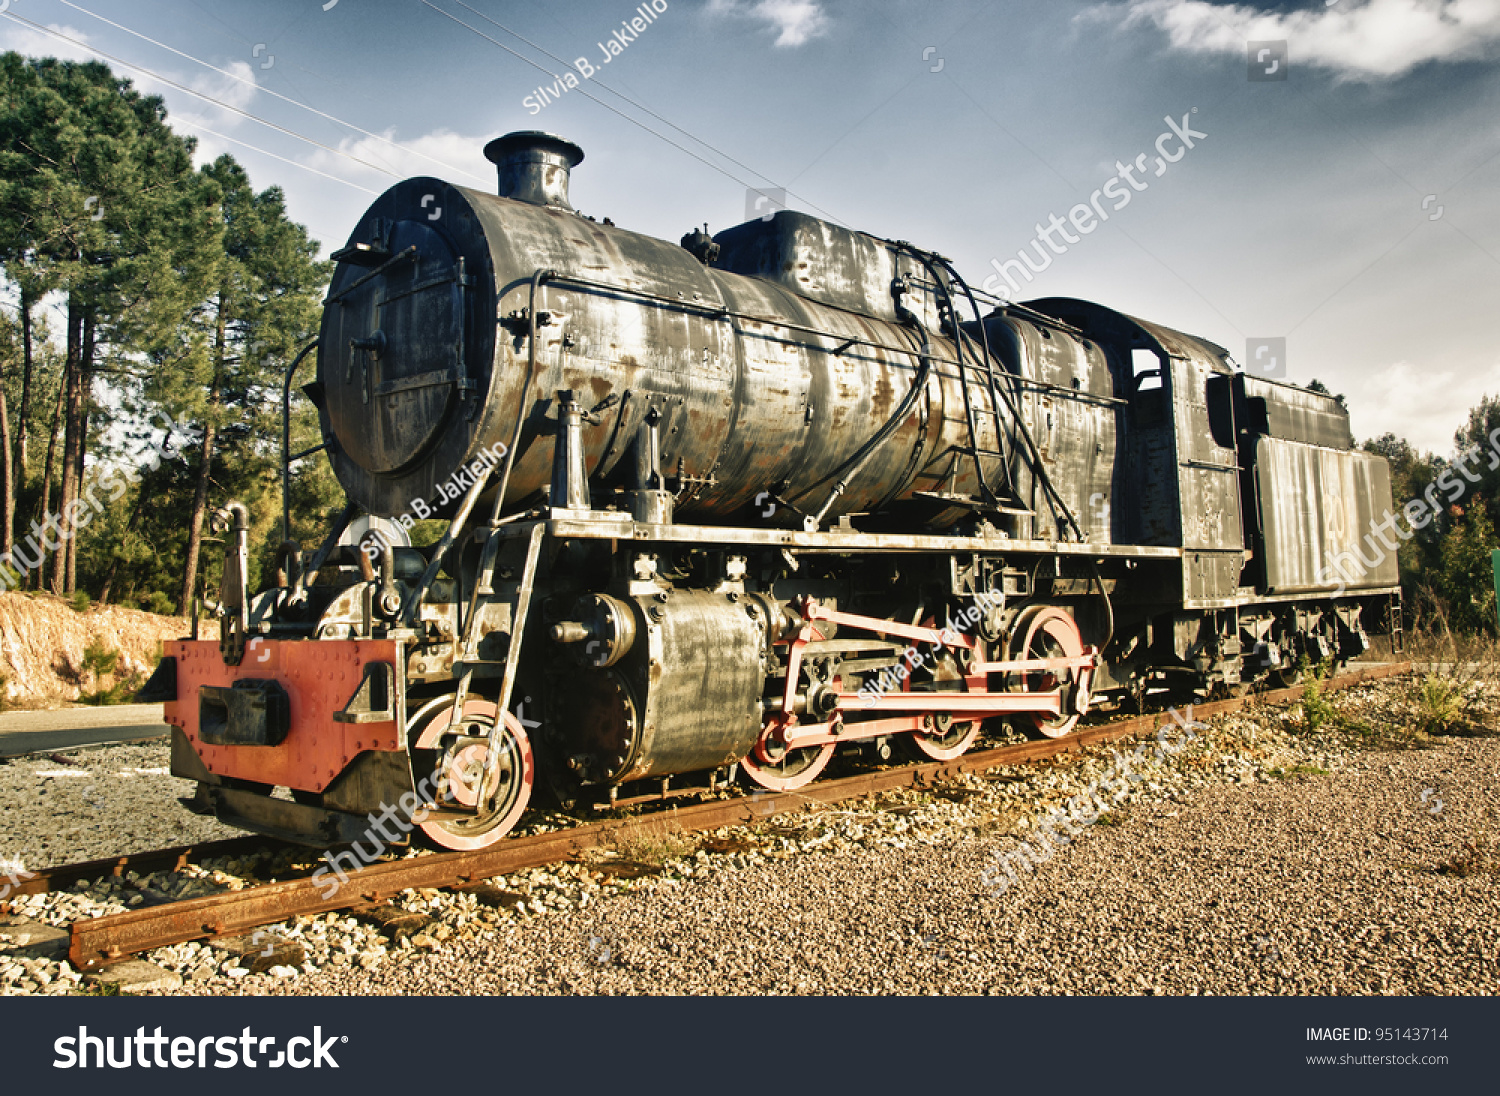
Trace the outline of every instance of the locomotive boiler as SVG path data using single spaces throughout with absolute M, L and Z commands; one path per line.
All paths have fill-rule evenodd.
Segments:
M 851 759 L 952 758 L 971 747 L 988 722 L 1010 719 L 1034 734 L 1065 735 L 1091 707 L 1168 686 L 1205 693 L 1365 650 L 1369 634 L 1399 629 L 1394 559 L 1329 583 L 1326 570 L 1391 503 L 1386 462 L 1354 449 L 1344 408 L 1320 394 L 1243 375 L 1218 345 L 1087 302 L 1061 298 L 987 306 L 941 255 L 790 212 L 670 244 L 574 212 L 567 185 L 583 151 L 558 136 L 522 132 L 490 142 L 497 194 L 411 178 L 377 198 L 338 253 L 306 394 L 318 408 L 325 452 L 348 500 L 315 553 L 281 543 L 275 583 L 248 591 L 246 512 L 226 506 L 231 535 L 219 600 L 220 640 L 171 643 L 147 693 L 167 700 L 175 773 L 198 782 L 194 806 L 234 825 L 325 847 L 359 838 L 370 816 L 394 808 L 441 848 L 477 848 L 501 838 L 524 814 L 539 776 L 556 801 L 635 799 L 726 778 L 786 791 L 815 779 L 840 747 Z M 413 548 L 404 534 L 422 522 L 442 524 L 434 543 Z

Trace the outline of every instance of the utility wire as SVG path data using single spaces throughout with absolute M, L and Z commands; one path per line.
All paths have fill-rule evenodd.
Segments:
M 649 133 L 729 179 L 752 190 L 758 189 L 740 177 L 698 154 L 611 105 L 590 94 L 580 86 L 580 95 L 594 102 L 625 120 Z M 526 64 L 555 79 L 556 75 L 541 65 L 452 14 L 438 7 L 429 0 L 418 0 L 423 4 L 439 14 L 462 26 Z M 830 219 L 837 220 L 829 215 Z
M 771 177 L 736 159 L 732 156 L 652 110 L 643 104 L 597 78 L 589 78 L 593 84 L 614 95 L 729 162 L 773 184 Z M 575 68 L 569 62 L 528 39 L 462 0 L 453 0 L 457 4 L 546 56 L 570 69 Z M 823 214 L 832 221 L 837 219 L 804 197 L 784 188 L 780 188 L 790 197 Z
M 362 159 L 167 78 L 147 68 L 111 54 L 54 29 L 9 12 L 0 13 L 13 20 L 140 73 L 163 84 L 383 174 L 400 178 L 397 172 Z M 361 134 L 477 180 L 472 173 L 427 154 L 405 146 L 284 95 L 104 17 L 69 0 L 59 0 L 67 6 L 169 52 Z M 581 89 L 580 94 L 715 171 L 750 190 L 761 189 L 598 98 Z M 600 87 L 739 167 L 765 180 L 771 178 L 743 163 L 614 88 L 596 80 Z M 427 0 L 421 3 L 546 75 L 557 77 L 544 67 Z M 455 3 L 561 64 L 572 67 L 565 61 L 460 0 Z M 297 162 L 218 133 L 198 123 L 189 123 L 209 134 L 302 168 Z M 805 198 L 786 189 L 786 194 L 838 223 L 844 223 Z M 313 168 L 305 169 L 336 181 L 344 181 Z M 368 193 L 375 193 L 351 183 L 347 184 Z
M 252 79 L 245 78 L 113 21 L 68 0 L 57 0 L 62 4 L 165 50 L 276 98 L 397 149 L 466 176 L 477 181 L 486 181 L 464 169 L 365 129 L 259 84 Z
M 400 178 L 397 172 L 376 165 L 234 106 L 207 94 L 200 92 L 162 76 L 149 69 L 115 56 L 54 29 L 7 11 L 0 13 L 6 17 L 95 54 L 117 64 L 122 65 L 170 87 L 211 103 L 260 124 L 386 175 Z
M 378 196 L 378 192 L 359 185 L 259 147 L 239 139 L 217 132 L 198 122 L 179 114 L 172 118 L 174 123 L 179 123 L 199 130 L 221 140 L 230 142 L 264 155 L 374 196 Z

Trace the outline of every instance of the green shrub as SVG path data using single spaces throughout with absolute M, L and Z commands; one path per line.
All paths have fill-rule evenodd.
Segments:
M 1309 733 L 1315 733 L 1325 726 L 1338 726 L 1340 722 L 1339 712 L 1323 693 L 1323 682 L 1331 673 L 1331 663 L 1325 662 L 1315 670 L 1304 656 L 1299 662 L 1299 669 L 1303 678 L 1302 721 L 1304 730 Z
M 1420 633 L 1414 636 L 1405 652 L 1419 671 L 1408 678 L 1404 692 L 1405 716 L 1413 732 L 1420 736 L 1494 734 L 1496 685 L 1500 682 L 1500 644 L 1488 637 L 1459 635 L 1445 629 L 1442 634 Z
M 1463 690 L 1459 682 L 1449 676 L 1436 673 L 1427 673 L 1414 692 L 1420 729 L 1425 733 L 1444 733 L 1462 721 L 1465 708 Z
M 81 693 L 78 700 L 82 703 L 97 706 L 130 703 L 141 684 L 139 673 L 122 677 L 122 658 L 119 652 L 109 647 L 102 637 L 96 636 L 90 641 L 83 654 L 83 669 L 93 676 L 95 688 Z M 111 684 L 105 685 L 105 678 L 116 678 Z
M 145 611 L 160 615 L 172 616 L 176 614 L 176 603 L 170 596 L 161 591 L 153 591 L 141 599 L 141 607 Z
M 120 668 L 120 653 L 109 647 L 101 636 L 94 636 L 86 647 L 83 656 L 83 668 L 94 676 L 97 685 L 104 676 L 112 676 L 118 673 Z

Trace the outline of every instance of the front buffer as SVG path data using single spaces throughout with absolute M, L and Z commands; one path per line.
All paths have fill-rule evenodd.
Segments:
M 534 775 L 530 746 L 518 721 L 508 718 L 499 739 L 505 752 L 487 801 L 494 806 L 481 817 L 473 814 L 474 787 L 492 741 L 495 706 L 471 699 L 458 722 L 451 719 L 451 702 L 428 704 L 409 719 L 401 672 L 405 659 L 402 640 L 275 640 L 252 637 L 238 666 L 226 664 L 216 641 L 169 642 L 154 682 L 167 694 L 163 719 L 172 726 L 171 773 L 199 783 L 190 807 L 232 826 L 315 847 L 331 847 L 365 839 L 399 842 L 415 829 L 445 849 L 477 847 L 513 826 L 528 804 Z M 280 787 L 291 792 L 291 799 L 274 797 Z

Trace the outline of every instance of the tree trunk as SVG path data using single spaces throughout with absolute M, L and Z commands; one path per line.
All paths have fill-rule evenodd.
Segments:
M 217 429 L 210 418 L 204 425 L 202 442 L 200 448 L 200 465 L 190 518 L 185 570 L 178 605 L 178 615 L 187 616 L 190 610 L 201 548 L 203 528 L 207 507 L 211 465 Z M 210 396 L 209 406 L 210 412 L 217 405 L 218 389 L 216 384 Z
M 78 422 L 73 442 L 75 452 L 73 464 L 74 480 L 72 494 L 73 499 L 82 499 L 89 414 L 92 394 L 93 362 L 95 347 L 95 319 L 93 310 L 89 309 L 84 316 L 79 368 L 79 401 Z M 76 579 L 78 530 L 75 523 L 65 520 L 64 526 L 70 533 L 65 543 L 66 557 L 66 593 L 71 596 L 77 591 Z
M 4 390 L 0 386 L 0 487 L 3 491 L 3 527 L 0 531 L 0 552 L 6 553 L 9 559 L 14 546 L 13 535 L 15 512 L 15 495 L 11 451 L 11 436 L 8 410 Z
M 76 438 L 80 423 L 82 333 L 84 312 L 71 292 L 68 303 L 67 330 L 67 351 L 65 373 L 64 430 L 63 459 L 59 497 L 56 515 L 46 511 L 42 516 L 43 523 L 53 529 L 61 528 L 68 509 L 73 500 L 76 477 Z M 67 576 L 69 555 L 65 543 L 61 543 L 53 559 L 52 591 L 60 596 L 68 592 Z
M 18 489 L 24 485 L 28 469 L 28 440 L 31 387 L 33 364 L 32 327 L 30 311 L 33 301 L 23 288 L 21 293 L 20 310 L 23 350 L 23 372 L 20 396 L 21 400 L 19 418 L 17 425 L 16 484 Z
M 66 389 L 66 383 L 61 383 L 59 387 L 52 418 L 38 510 L 39 519 L 44 520 L 49 511 L 54 460 Z M 40 586 L 44 572 L 43 562 L 39 561 L 37 568 L 28 573 L 28 587 Z M 37 550 L 45 557 L 45 547 L 41 547 Z
M 198 473 L 189 525 L 184 575 L 178 603 L 178 615 L 189 615 L 201 547 L 203 526 L 207 509 L 212 460 L 216 435 L 216 415 L 221 397 L 220 393 L 226 344 L 225 293 L 219 295 L 214 354 L 214 373 L 205 411 Z

